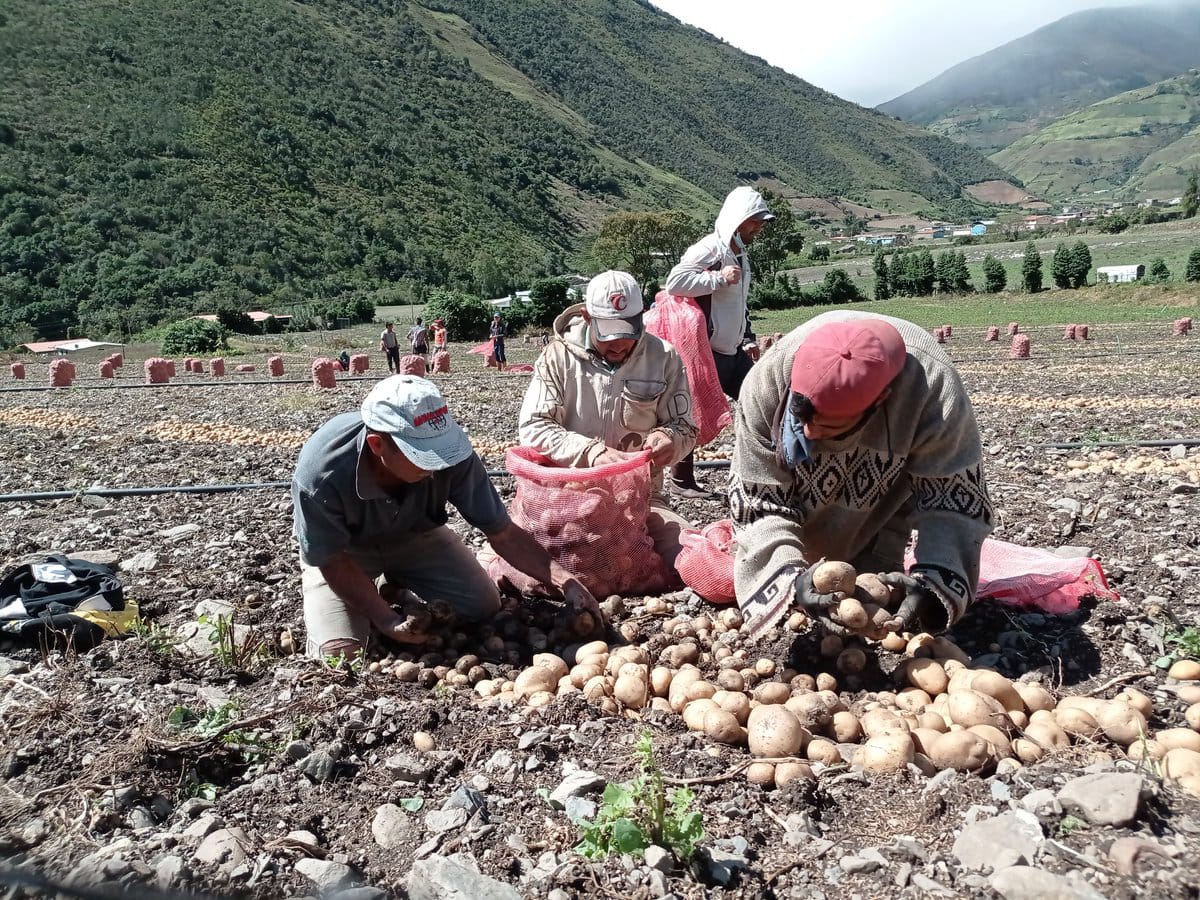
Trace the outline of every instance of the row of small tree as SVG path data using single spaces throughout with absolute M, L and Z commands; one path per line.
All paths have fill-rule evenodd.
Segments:
M 874 295 L 875 300 L 884 300 L 893 296 L 910 297 L 929 296 L 936 292 L 942 294 L 957 294 L 974 292 L 965 256 L 961 251 L 945 251 L 935 258 L 928 249 L 912 252 L 899 252 L 893 255 L 890 265 L 881 247 L 875 253 L 872 266 L 875 278 Z

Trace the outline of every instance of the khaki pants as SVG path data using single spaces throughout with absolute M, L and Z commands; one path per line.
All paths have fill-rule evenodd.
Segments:
M 499 592 L 472 552 L 450 528 L 443 526 L 427 532 L 414 532 L 404 540 L 392 559 L 372 566 L 364 565 L 364 571 L 371 579 L 386 579 L 388 584 L 409 589 L 425 601 L 444 600 L 464 619 L 481 620 L 494 615 L 500 608 Z M 364 614 L 349 607 L 328 585 L 319 568 L 301 565 L 307 656 L 318 658 L 322 656 L 321 647 L 328 642 L 338 640 L 355 640 L 365 649 L 370 635 L 370 622 Z

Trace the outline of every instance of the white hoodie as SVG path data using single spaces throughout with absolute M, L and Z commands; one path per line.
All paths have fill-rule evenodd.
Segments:
M 746 250 L 736 230 L 750 218 L 769 211 L 769 207 L 758 192 L 747 186 L 740 186 L 733 189 L 726 198 L 716 220 L 714 231 L 690 247 L 667 277 L 665 288 L 669 293 L 686 297 L 712 296 L 711 317 L 713 330 L 710 340 L 713 351 L 732 356 L 748 337 L 752 341 L 747 314 L 747 299 L 752 276 Z M 727 266 L 740 266 L 742 273 L 740 281 L 732 285 L 726 285 L 719 271 Z

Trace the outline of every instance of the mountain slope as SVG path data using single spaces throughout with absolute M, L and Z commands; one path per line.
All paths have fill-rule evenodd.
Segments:
M 1177 5 L 1098 9 L 1075 13 L 998 48 L 954 66 L 932 80 L 878 107 L 881 111 L 919 125 L 990 154 L 1069 113 L 1117 93 L 1154 83 L 1200 65 L 1200 4 L 1191 1 Z
M 1200 72 L 1194 72 L 1114 96 L 1067 116 L 995 154 L 994 160 L 1021 179 L 1029 190 L 1048 196 L 1073 197 L 1101 191 L 1129 197 L 1150 195 L 1167 198 L 1182 195 L 1189 169 L 1200 166 Z
M 835 195 L 884 187 L 912 191 L 935 203 L 958 197 L 962 184 L 1004 175 L 971 150 L 828 95 L 636 0 L 544 0 L 416 3 L 412 0 L 56 0 L 8 0 L 0 15 L 0 327 L 54 336 L 79 323 L 96 334 L 140 329 L 156 321 L 220 304 L 285 307 L 363 295 L 387 302 L 420 283 L 497 293 L 539 274 L 564 270 L 600 217 L 617 209 L 677 209 L 708 220 L 731 185 L 768 174 L 800 193 Z

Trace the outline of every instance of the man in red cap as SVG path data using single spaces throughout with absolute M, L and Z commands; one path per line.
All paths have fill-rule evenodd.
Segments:
M 860 571 L 881 572 L 885 581 L 904 590 L 905 598 L 897 615 L 903 630 L 943 630 L 958 620 L 974 600 L 982 542 L 992 529 L 992 510 L 983 474 L 980 436 L 969 399 L 951 361 L 928 332 L 904 320 L 850 311 L 824 313 L 789 333 L 752 369 L 744 384 L 738 410 L 730 489 L 731 511 L 739 533 L 734 579 L 739 602 L 756 631 L 777 620 L 794 602 L 830 631 L 841 632 L 825 613 L 835 598 L 814 591 L 810 567 L 823 558 L 847 561 Z M 904 550 L 914 529 L 917 533 L 912 571 L 904 573 Z

